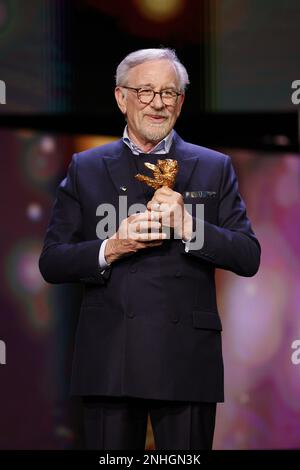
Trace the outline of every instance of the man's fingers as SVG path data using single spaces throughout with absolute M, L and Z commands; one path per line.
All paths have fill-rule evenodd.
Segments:
M 158 196 L 159 197 L 161 195 L 165 196 L 169 196 L 173 194 L 175 192 L 172 189 L 166 186 L 162 186 L 162 187 L 156 190 L 154 194 L 154 197 Z
M 151 241 L 162 240 L 166 239 L 167 235 L 166 233 L 162 232 L 152 232 L 150 233 L 146 233 L 134 234 L 134 238 L 132 238 L 136 241 L 145 242 Z
M 148 233 L 152 231 L 154 232 L 158 232 L 161 228 L 161 223 L 158 221 L 139 221 L 141 222 L 136 222 L 131 224 L 132 229 L 136 232 L 139 233 L 145 232 Z
M 138 244 L 138 248 L 142 248 L 140 249 L 146 248 L 158 246 L 162 245 L 163 241 L 164 240 L 157 240 L 153 241 L 141 242 L 137 242 Z
M 158 220 L 158 215 L 148 210 L 144 212 L 131 215 L 128 219 L 129 223 L 141 221 L 154 220 Z
M 169 202 L 163 201 L 160 202 L 160 201 L 156 199 L 152 199 L 152 200 L 148 202 L 147 207 L 148 210 L 152 212 L 150 213 L 156 213 L 154 212 L 160 213 L 169 209 L 170 201 Z

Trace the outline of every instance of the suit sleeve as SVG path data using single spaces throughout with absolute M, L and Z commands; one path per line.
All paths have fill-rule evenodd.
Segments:
M 110 273 L 110 268 L 108 268 L 101 274 L 98 258 L 100 248 L 102 241 L 98 239 L 87 241 L 83 240 L 82 231 L 82 210 L 76 184 L 77 164 L 76 155 L 74 155 L 68 169 L 67 177 L 62 181 L 57 190 L 56 197 L 50 222 L 47 230 L 43 248 L 40 256 L 39 263 L 40 272 L 45 280 L 50 283 L 57 283 L 80 282 L 96 284 L 101 284 L 105 283 Z
M 188 253 L 181 247 L 182 252 L 189 256 L 193 256 L 212 263 L 218 268 L 229 270 L 241 276 L 253 276 L 258 270 L 260 262 L 260 256 L 261 250 L 260 245 L 253 231 L 249 220 L 246 213 L 246 207 L 239 193 L 237 179 L 230 158 L 225 157 L 223 171 L 220 187 L 220 194 L 218 210 L 218 226 L 205 221 L 205 213 L 204 216 L 204 221 L 193 217 L 193 230 L 196 234 L 196 226 L 203 230 L 204 238 L 204 242 L 201 249 L 193 249 L 193 244 L 191 243 Z

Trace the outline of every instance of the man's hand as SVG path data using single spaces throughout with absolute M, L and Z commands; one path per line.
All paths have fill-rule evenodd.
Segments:
M 192 236 L 192 232 L 193 220 L 191 214 L 185 209 L 182 195 L 166 186 L 163 186 L 155 191 L 152 199 L 147 203 L 147 209 L 154 213 L 160 214 L 160 218 L 162 225 L 174 228 L 174 230 L 179 237 L 185 241 L 190 240 Z
M 117 232 L 111 237 L 107 241 L 104 254 L 106 260 L 108 264 L 126 255 L 132 254 L 141 249 L 161 245 L 167 234 L 161 232 L 162 225 L 159 219 L 159 214 L 157 213 L 146 210 L 145 212 L 132 215 L 122 221 Z

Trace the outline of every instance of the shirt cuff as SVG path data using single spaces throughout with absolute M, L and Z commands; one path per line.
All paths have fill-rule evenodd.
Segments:
M 105 270 L 110 264 L 106 261 L 104 253 L 105 253 L 105 247 L 108 240 L 109 239 L 105 239 L 101 244 L 98 257 L 99 265 L 101 270 L 105 271 Z

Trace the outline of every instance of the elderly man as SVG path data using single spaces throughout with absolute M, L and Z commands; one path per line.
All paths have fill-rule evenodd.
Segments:
M 87 449 L 144 449 L 148 414 L 151 420 L 156 449 L 208 449 L 212 447 L 217 402 L 223 401 L 223 366 L 221 344 L 221 323 L 217 307 L 214 277 L 215 268 L 222 268 L 243 276 L 253 276 L 258 270 L 260 259 L 260 247 L 246 214 L 245 206 L 238 191 L 236 178 L 229 156 L 183 141 L 173 129 L 182 107 L 186 87 L 189 81 L 187 72 L 173 50 L 160 48 L 135 51 L 124 58 L 117 68 L 115 95 L 117 103 L 127 122 L 122 139 L 116 142 L 91 149 L 74 155 L 66 177 L 60 185 L 40 260 L 40 270 L 47 281 L 53 283 L 76 282 L 84 284 L 85 290 L 77 332 L 72 375 L 72 393 L 83 397 L 84 421 Z M 165 159 L 176 160 L 179 168 L 174 187 L 164 186 L 155 189 L 134 178 L 138 172 L 153 178 L 153 172 L 143 164 Z M 204 207 L 204 217 L 198 215 L 197 207 Z M 125 200 L 129 212 L 120 209 Z M 105 236 L 103 221 L 107 222 L 108 228 Z M 105 218 L 105 211 L 115 215 Z

